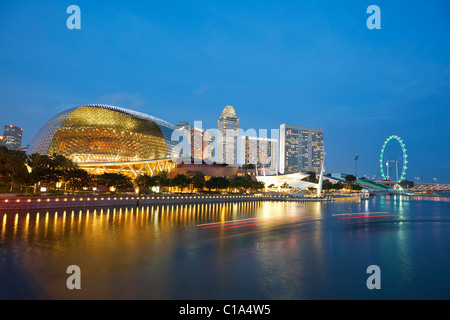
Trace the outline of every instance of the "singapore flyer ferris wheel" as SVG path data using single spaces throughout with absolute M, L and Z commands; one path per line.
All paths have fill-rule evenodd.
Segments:
M 407 164 L 408 163 L 405 145 L 402 139 L 399 136 L 393 135 L 387 138 L 384 143 L 381 150 L 380 159 L 380 169 L 381 175 L 383 180 L 387 180 L 391 181 L 400 182 L 405 179 Z

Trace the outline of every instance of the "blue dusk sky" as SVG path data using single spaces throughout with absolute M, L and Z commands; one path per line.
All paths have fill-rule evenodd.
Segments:
M 355 154 L 359 154 L 358 175 L 379 178 L 379 156 L 383 142 L 390 135 L 399 135 L 406 145 L 409 160 L 406 178 L 413 181 L 417 176 L 425 182 L 450 183 L 449 121 L 450 95 L 450 1 L 409 1 L 359 0 L 349 1 L 268 1 L 264 0 L 190 1 L 78 1 L 0 1 L 0 125 L 13 124 L 24 128 L 23 145 L 27 145 L 42 125 L 59 112 L 72 107 L 89 104 L 109 104 L 146 113 L 175 124 L 180 121 L 203 121 L 203 129 L 217 128 L 217 121 L 225 105 L 229 104 L 235 107 L 242 129 L 279 129 L 280 124 L 285 123 L 323 128 L 325 132 L 326 172 L 355 173 Z M 81 10 L 81 30 L 69 30 L 66 25 L 68 5 L 77 4 Z M 366 22 L 370 15 L 366 11 L 370 5 L 377 5 L 381 10 L 381 29 L 367 29 Z

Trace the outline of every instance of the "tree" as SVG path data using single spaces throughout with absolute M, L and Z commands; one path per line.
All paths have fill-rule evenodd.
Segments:
M 242 192 L 242 189 L 247 189 L 251 187 L 251 182 L 243 176 L 237 176 L 230 179 L 229 184 L 230 187 L 241 190 Z
M 25 188 L 25 192 L 27 192 L 28 187 L 33 184 L 31 177 L 31 175 L 28 171 L 24 164 L 19 170 L 15 171 L 13 175 L 12 176 L 12 181 L 14 181 L 18 185 L 20 189 Z
M 31 170 L 31 179 L 34 184 L 37 185 L 43 184 L 49 188 L 54 187 L 56 183 L 61 182 L 67 185 L 68 183 L 73 190 L 81 187 L 92 185 L 92 181 L 87 173 L 83 173 L 84 170 L 81 169 L 68 158 L 60 154 L 53 153 L 51 156 L 34 153 L 27 157 L 26 162 Z
M 134 182 L 140 189 L 149 189 L 157 185 L 158 184 L 157 179 L 155 176 L 150 176 L 146 174 L 144 174 L 137 177 Z
M 414 186 L 414 182 L 412 181 L 404 180 L 400 182 L 400 186 L 403 188 L 413 188 Z
M 105 172 L 97 177 L 97 182 L 99 185 L 103 185 L 107 187 L 108 189 L 112 187 L 114 187 L 117 189 L 127 189 L 132 187 L 133 186 L 131 178 L 122 174 L 118 173 L 109 173 Z
M 345 178 L 345 179 L 348 183 L 352 183 L 356 181 L 357 178 L 353 175 L 347 175 Z
M 179 187 L 181 190 L 185 188 L 191 183 L 191 179 L 186 175 L 182 174 L 178 174 L 172 179 L 171 183 L 172 181 L 171 185 L 175 187 Z
M 338 183 L 332 184 L 331 189 L 335 190 L 339 190 L 344 188 L 346 185 L 346 184 L 339 182 Z
M 93 182 L 93 177 L 86 171 L 82 169 L 77 168 L 77 169 L 68 170 L 66 173 L 65 180 L 71 190 L 75 190 L 80 189 L 84 187 L 89 187 L 93 185 L 94 181 Z
M 225 177 L 211 177 L 210 179 L 205 182 L 205 188 L 206 186 L 209 190 L 214 189 L 225 189 L 229 187 L 229 180 Z
M 154 175 L 155 179 L 156 186 L 158 186 L 161 188 L 170 186 L 171 182 L 166 171 L 160 171 L 155 177 Z
M 30 175 L 33 184 L 42 184 L 50 188 L 51 187 L 58 182 L 62 180 L 63 176 L 63 172 L 60 170 L 55 170 L 48 167 L 37 167 L 32 170 L 32 171 Z
M 308 171 L 307 174 L 309 174 L 308 179 L 307 177 L 307 181 L 315 183 L 318 183 L 318 179 L 316 177 L 316 173 L 311 171 Z
M 203 188 L 205 185 L 205 177 L 203 173 L 198 171 L 190 171 L 190 169 L 187 173 L 190 177 L 193 188 L 198 189 L 203 189 Z
M 351 190 L 362 190 L 362 187 L 356 184 L 349 184 L 345 186 L 346 189 Z
M 53 153 L 53 154 L 50 158 L 50 167 L 53 169 L 59 170 L 63 170 L 64 171 L 78 168 L 78 166 L 71 161 L 71 160 L 60 154 Z
M 3 181 L 6 174 L 6 164 L 9 150 L 4 146 L 0 146 L 0 180 Z
M 255 180 L 254 182 L 253 180 L 252 186 L 251 188 L 255 190 L 260 190 L 265 188 L 265 183 L 260 181 Z
M 36 153 L 29 155 L 26 161 L 29 167 L 33 170 L 39 167 L 50 167 L 51 163 L 51 159 L 47 155 L 43 155 Z
M 25 170 L 26 172 L 25 162 L 27 157 L 25 153 L 21 151 L 10 150 L 5 147 L 3 145 L 0 149 L 0 175 L 1 181 L 3 181 L 8 189 L 12 192 L 14 184 L 19 184 L 15 179 L 20 179 L 25 177 Z
M 324 179 L 322 185 L 322 189 L 325 190 L 329 190 L 333 188 L 333 183 L 328 180 Z
M 213 177 L 216 179 L 214 179 L 216 184 L 216 188 L 221 189 L 225 189 L 229 187 L 229 180 L 225 177 Z

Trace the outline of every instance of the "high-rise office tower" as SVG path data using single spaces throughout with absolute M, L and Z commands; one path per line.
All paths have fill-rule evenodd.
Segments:
M 218 133 L 217 146 L 216 161 L 219 163 L 224 163 L 234 165 L 236 162 L 236 148 L 237 138 L 239 131 L 239 119 L 234 108 L 230 105 L 226 105 L 218 121 Z
M 3 146 L 6 146 L 8 149 L 13 150 L 18 150 L 21 148 L 22 138 L 23 129 L 16 126 L 10 125 L 5 125 L 4 127 L 3 142 Z
M 203 142 L 204 136 L 204 130 L 200 128 L 191 125 L 187 122 L 183 121 L 176 124 L 177 128 L 182 131 L 187 140 L 189 144 L 189 150 L 186 150 L 183 156 L 187 157 L 191 157 L 198 160 L 204 160 L 204 150 L 207 144 Z
M 300 172 L 307 172 L 311 171 L 316 173 L 320 172 L 322 163 L 324 156 L 324 129 L 286 124 L 282 124 L 280 127 L 280 172 L 284 174 Z
M 278 169 L 278 140 L 270 138 L 246 136 L 238 136 L 237 161 L 237 165 L 248 164 L 253 164 L 261 171 L 267 174 L 275 174 Z

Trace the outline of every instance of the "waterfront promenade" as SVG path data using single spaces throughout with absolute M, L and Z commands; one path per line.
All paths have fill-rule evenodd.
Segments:
M 14 210 L 50 208 L 75 208 L 115 206 L 146 205 L 188 204 L 203 203 L 216 203 L 233 202 L 256 201 L 282 201 L 305 202 L 325 202 L 334 201 L 334 199 L 326 198 L 298 198 L 287 195 L 277 194 L 180 194 L 154 194 L 150 195 L 76 195 L 54 196 L 27 197 L 21 196 L 12 196 L 0 198 L 0 210 Z

